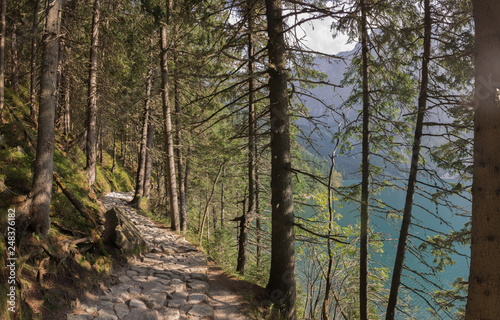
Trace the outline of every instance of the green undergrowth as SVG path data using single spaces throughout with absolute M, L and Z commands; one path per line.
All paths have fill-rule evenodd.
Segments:
M 54 180 L 50 214 L 51 218 L 51 226 L 48 237 L 42 240 L 30 233 L 25 236 L 21 248 L 17 249 L 17 276 L 20 282 L 16 284 L 17 296 L 16 313 L 7 312 L 7 295 L 8 291 L 5 259 L 0 260 L 0 319 L 41 319 L 58 318 L 63 310 L 70 308 L 72 301 L 80 296 L 84 290 L 92 288 L 109 275 L 114 259 L 106 250 L 100 238 L 100 231 L 86 218 L 77 211 Z M 27 203 L 32 184 L 35 152 L 24 132 L 36 139 L 36 133 L 27 116 L 29 111 L 26 97 L 23 89 L 19 98 L 7 90 L 7 99 L 8 109 L 5 109 L 5 122 L 0 125 L 0 229 L 4 232 L 7 228 L 7 211 L 15 208 L 17 216 L 27 212 Z M 86 160 L 84 152 L 76 146 L 65 152 L 65 145 L 76 136 L 65 137 L 56 131 L 56 142 L 54 150 L 54 169 L 66 187 L 85 207 L 94 218 L 103 213 L 98 198 L 111 191 L 128 191 L 133 189 L 132 180 L 126 170 L 118 162 L 112 172 L 113 159 L 107 152 L 103 153 L 102 162 L 98 162 L 96 180 L 93 192 L 89 189 L 84 168 Z M 0 245 L 0 256 L 5 257 L 7 244 L 2 241 Z M 87 239 L 76 244 L 74 242 L 80 239 Z M 19 120 L 13 118 L 12 110 Z
M 170 218 L 167 217 L 165 213 L 158 210 L 154 210 L 148 209 L 150 210 L 144 210 L 144 206 L 143 208 L 139 208 L 139 211 L 144 215 L 150 218 L 167 226 L 170 226 L 171 224 Z M 141 203 L 143 202 L 145 201 L 141 201 Z
M 227 273 L 240 279 L 254 283 L 262 287 L 266 287 L 268 279 L 261 275 L 270 273 L 268 267 L 269 265 L 268 257 L 264 256 L 258 265 L 254 253 L 247 253 L 247 260 L 245 274 L 242 274 L 236 271 L 238 253 L 237 240 L 228 228 L 220 229 L 210 231 L 211 233 L 208 241 L 205 230 L 203 242 L 201 247 L 206 254 L 213 260 Z M 190 241 L 198 244 L 199 238 L 199 233 L 195 230 L 190 230 L 187 236 Z

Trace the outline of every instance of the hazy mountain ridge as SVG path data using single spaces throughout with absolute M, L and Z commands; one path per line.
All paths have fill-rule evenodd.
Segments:
M 326 108 L 320 101 L 307 97 L 303 98 L 306 106 L 310 111 L 309 115 L 320 125 L 312 124 L 310 120 L 301 118 L 297 123 L 306 138 L 312 139 L 312 143 L 303 140 L 304 145 L 311 153 L 316 154 L 327 160 L 333 151 L 335 142 L 331 140 L 334 134 L 338 129 L 338 125 L 342 120 L 341 113 L 349 121 L 353 121 L 358 117 L 361 110 L 361 104 L 352 109 L 341 109 L 344 102 L 351 94 L 353 86 L 340 86 L 349 65 L 351 58 L 359 48 L 355 47 L 352 51 L 342 52 L 337 55 L 343 59 L 331 59 L 323 57 L 318 57 L 315 62 L 316 68 L 326 74 L 329 82 L 335 86 L 319 86 L 311 90 L 312 95 L 330 107 Z M 356 179 L 360 177 L 359 171 L 361 160 L 361 147 L 358 141 L 351 141 L 353 148 L 349 155 L 336 156 L 336 170 L 342 173 L 343 179 Z M 380 166 L 389 174 L 399 177 L 405 176 L 401 170 L 391 165 L 384 164 L 380 158 L 374 157 L 373 163 Z M 442 112 L 427 113 L 426 121 L 439 123 L 444 122 L 449 122 L 449 117 Z M 443 143 L 444 139 L 430 135 L 423 137 L 422 145 L 429 147 L 434 147 Z M 429 157 L 425 156 L 427 161 L 432 169 L 437 171 L 439 175 L 446 179 L 456 177 L 439 168 L 435 164 L 431 163 Z M 426 132 L 433 134 L 443 133 L 443 129 L 426 127 Z M 403 169 L 407 169 L 409 165 L 403 165 Z

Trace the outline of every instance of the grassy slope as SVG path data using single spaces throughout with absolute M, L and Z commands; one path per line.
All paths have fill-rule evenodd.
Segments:
M 61 311 L 70 306 L 71 301 L 78 297 L 84 290 L 97 285 L 102 278 L 107 276 L 113 261 L 112 257 L 108 255 L 91 223 L 79 214 L 54 182 L 51 211 L 52 225 L 48 237 L 43 242 L 28 234 L 18 253 L 17 273 L 18 281 L 16 288 L 20 290 L 17 300 L 19 319 L 56 319 Z M 26 209 L 26 204 L 32 181 L 32 168 L 35 157 L 22 129 L 6 109 L 6 123 L 0 125 L 0 134 L 5 142 L 0 148 L 0 230 L 7 230 L 7 209 L 15 209 L 17 213 Z M 62 136 L 57 136 L 54 158 L 56 171 L 69 189 L 86 207 L 93 217 L 103 212 L 101 205 L 90 197 L 84 171 L 85 157 L 82 151 L 76 146 L 66 154 L 58 141 L 63 141 Z M 105 152 L 103 159 L 103 163 L 99 165 L 95 190 L 97 198 L 110 191 L 131 191 L 133 187 L 128 173 L 119 165 L 111 172 L 112 158 Z M 0 272 L 0 319 L 15 319 L 14 313 L 6 312 L 7 274 Z M 17 116 L 21 119 L 27 114 L 26 104 L 11 95 L 6 98 L 10 108 L 15 110 Z M 77 239 L 87 237 L 92 238 L 91 242 L 81 246 L 72 246 L 71 242 Z M 2 241 L 0 245 L 0 255 L 6 257 L 6 244 Z M 35 136 L 36 132 L 25 123 L 22 124 Z M 0 258 L 0 269 L 4 270 L 5 260 Z

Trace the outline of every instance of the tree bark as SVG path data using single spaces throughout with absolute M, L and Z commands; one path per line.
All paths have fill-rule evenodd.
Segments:
M 64 100 L 63 99 L 62 106 L 61 117 L 63 133 L 64 135 L 69 136 L 71 129 L 71 116 L 70 112 L 71 104 L 71 98 L 70 100 L 71 95 L 70 78 L 68 75 L 67 65 L 66 63 L 62 76 L 62 82 L 61 86 Z M 69 49 L 68 52 L 69 54 Z
M 216 177 L 213 183 L 212 188 L 210 195 L 207 200 L 204 210 L 203 214 L 203 218 L 200 221 L 200 228 L 199 243 L 202 244 L 203 235 L 204 231 L 205 224 L 209 210 L 209 207 L 214 195 L 216 186 L 219 179 L 222 171 L 225 166 L 225 161 L 220 167 Z M 201 201 L 201 196 L 200 199 Z
M 213 224 L 214 232 L 216 231 L 218 223 L 218 216 L 216 211 L 216 207 L 214 205 L 212 208 L 212 214 Z
M 60 14 L 62 16 L 60 17 L 61 25 L 61 33 L 59 45 L 58 65 L 57 74 L 57 82 L 58 86 L 57 95 L 56 123 L 56 127 L 59 131 L 64 124 L 64 114 L 65 102 L 60 100 L 63 96 L 64 91 L 63 84 L 63 76 L 65 60 L 64 54 L 65 50 L 65 40 L 64 31 L 63 31 L 65 27 L 64 22 L 64 15 L 61 13 L 64 11 L 64 7 Z
M 335 165 L 335 157 L 336 149 L 332 152 L 331 161 L 331 165 L 329 173 L 328 188 L 328 206 L 329 216 L 328 237 L 327 241 L 328 261 L 328 267 L 325 282 L 325 293 L 322 307 L 321 316 L 322 320 L 329 320 L 330 293 L 332 289 L 332 280 L 333 260 L 334 260 L 331 243 L 331 238 L 333 231 L 333 227 L 334 211 L 335 209 L 332 195 L 333 187 L 333 177 Z
M 86 164 L 87 178 L 89 186 L 92 190 L 96 177 L 97 147 L 96 143 L 97 127 L 97 73 L 99 30 L 100 8 L 100 0 L 94 0 L 91 42 L 90 57 L 89 79 L 88 96 L 87 121 Z
M 46 26 L 43 38 L 43 46 L 41 84 L 39 120 L 36 156 L 34 171 L 33 184 L 31 199 L 30 216 L 31 214 L 30 229 L 35 231 L 37 235 L 43 238 L 47 236 L 50 225 L 50 217 L 49 215 L 53 181 L 53 154 L 55 134 L 54 119 L 55 119 L 57 80 L 58 51 L 60 27 L 59 14 L 62 0 L 54 0 L 47 8 Z
M 125 129 L 122 133 L 121 153 L 122 161 L 122 165 L 124 169 L 126 167 L 127 149 L 127 139 L 128 123 L 125 124 Z
M 237 271 L 244 275 L 245 271 L 247 256 L 246 258 L 247 237 L 247 230 L 255 213 L 255 151 L 256 147 L 255 138 L 255 120 L 254 89 L 254 67 L 253 32 L 253 10 L 251 2 L 246 5 L 248 20 L 248 41 L 247 45 L 248 65 L 248 135 L 248 189 L 249 193 L 248 204 L 248 211 L 243 214 L 240 224 L 240 239 L 236 272 Z
M 180 223 L 181 230 L 184 235 L 187 231 L 187 200 L 185 192 L 184 162 L 182 150 L 182 139 L 181 120 L 180 97 L 180 86 L 178 64 L 179 64 L 178 57 L 177 44 L 176 42 L 174 54 L 174 63 L 175 67 L 174 72 L 174 97 L 175 113 L 176 135 L 176 144 L 175 153 L 176 153 L 179 187 L 179 201 Z
M 368 307 L 368 240 L 369 218 L 369 199 L 370 177 L 369 169 L 370 165 L 370 113 L 369 90 L 368 76 L 369 68 L 368 64 L 369 56 L 368 42 L 367 19 L 366 17 L 368 9 L 365 0 L 360 0 L 361 16 L 361 35 L 362 57 L 362 82 L 363 106 L 362 115 L 363 121 L 362 144 L 362 179 L 361 202 L 360 214 L 361 218 L 360 241 L 360 272 L 359 276 L 360 286 L 359 298 L 360 308 L 360 320 L 368 320 L 369 316 Z
M 221 226 L 222 230 L 224 228 L 225 212 L 225 183 L 224 185 L 225 179 L 225 168 L 224 168 L 222 173 L 221 190 L 221 197 L 220 201 L 221 203 L 220 207 L 221 211 L 220 213 L 221 217 Z
M 404 210 L 394 267 L 386 316 L 386 320 L 393 320 L 395 316 L 395 312 L 397 304 L 398 296 L 405 256 L 407 240 L 412 217 L 412 213 L 413 201 L 417 179 L 419 159 L 421 146 L 421 141 L 423 130 L 423 124 L 426 108 L 427 110 L 427 93 L 429 78 L 429 65 L 431 50 L 431 38 L 432 26 L 430 0 L 424 0 L 424 46 L 422 62 L 422 72 L 417 112 L 417 119 L 415 128 L 414 139 L 412 150 L 412 156 L 408 181 Z
M 111 172 L 114 173 L 116 166 L 116 154 L 117 150 L 116 143 L 116 130 L 113 130 L 113 141 L 112 158 L 112 163 Z
M 233 221 L 237 221 L 239 225 L 238 226 L 239 230 L 238 235 L 238 248 L 237 267 L 236 271 L 244 275 L 244 267 L 246 263 L 246 247 L 247 241 L 248 236 L 246 231 L 247 225 L 246 226 L 247 200 L 246 188 L 243 195 L 242 206 L 242 215 L 232 220 Z
M 147 137 L 146 154 L 145 172 L 144 177 L 144 181 L 143 196 L 149 201 L 150 196 L 151 192 L 151 183 L 152 161 L 152 156 L 154 140 L 154 126 L 152 118 L 149 122 Z
M 184 182 L 184 189 L 186 200 L 186 204 L 189 197 L 189 186 L 191 174 L 191 168 L 190 163 L 191 159 L 190 156 L 192 151 L 191 146 L 188 146 L 187 154 L 186 159 L 185 169 Z
M 5 45 L 6 23 L 5 19 L 6 13 L 6 4 L 7 0 L 1 0 L 0 25 L 0 123 L 4 122 L 3 121 L 4 108 L 5 98 Z
M 162 161 L 158 161 L 158 163 L 156 167 L 157 185 L 157 195 L 160 200 L 160 204 L 162 201 L 162 196 L 164 193 L 162 189 L 162 186 L 164 186 L 164 183 L 162 183 L 162 177 L 164 177 L 165 176 L 162 171 Z
M 11 42 L 11 86 L 15 94 L 19 94 L 19 71 L 18 48 L 18 39 L 17 35 L 18 15 L 18 9 L 16 4 L 16 8 L 12 9 L 12 19 Z
M 30 79 L 31 79 L 30 84 L 30 117 L 33 123 L 37 124 L 36 123 L 37 108 L 36 103 L 36 63 L 37 45 L 38 23 L 38 15 L 40 0 L 35 0 L 35 6 L 33 14 L 32 27 L 32 32 L 31 55 L 31 61 L 30 68 L 31 66 Z
M 103 126 L 102 121 L 100 121 L 98 127 L 98 147 L 99 151 L 97 159 L 98 159 L 100 165 L 102 166 L 103 160 Z
M 268 46 L 270 67 L 269 72 L 270 76 L 269 84 L 271 134 L 271 181 L 272 229 L 271 252 L 271 265 L 269 281 L 267 287 L 272 301 L 278 306 L 283 307 L 284 311 L 282 315 L 287 320 L 296 319 L 296 310 L 295 306 L 296 294 L 295 269 L 295 238 L 292 188 L 289 119 L 287 81 L 286 48 L 283 28 L 282 5 L 281 0 L 266 0 L 267 29 L 269 37 Z
M 256 265 L 259 267 L 261 263 L 262 249 L 262 241 L 261 237 L 262 229 L 261 225 L 260 206 L 259 183 L 259 177 L 257 167 L 256 169 L 256 179 L 255 188 L 256 186 L 255 195 L 255 205 L 256 227 L 256 233 L 257 231 L 256 238 Z
M 500 25 L 497 20 L 500 15 L 500 2 L 493 0 L 472 0 L 475 25 L 475 87 L 474 104 L 475 108 L 474 123 L 474 155 L 472 197 L 472 232 L 471 257 L 468 298 L 466 308 L 466 319 L 497 319 L 500 314 L 500 203 L 500 109 L 499 105 L 500 71 Z
M 148 128 L 150 121 L 150 106 L 152 86 L 152 68 L 149 68 L 147 73 L 146 80 L 146 96 L 144 106 L 144 110 L 142 132 L 141 136 L 140 149 L 138 156 L 138 165 L 136 177 L 136 184 L 134 198 L 130 203 L 138 208 L 140 205 L 144 192 L 145 169 L 146 165 L 146 158 L 148 138 Z
M 161 70 L 162 86 L 163 120 L 165 140 L 165 149 L 167 161 L 166 166 L 166 172 L 167 174 L 165 178 L 169 194 L 171 222 L 171 228 L 176 231 L 180 229 L 179 212 L 179 208 L 177 194 L 177 190 L 176 175 L 172 125 L 171 114 L 171 108 L 169 99 L 168 70 L 167 26 L 164 24 L 161 28 L 161 38 L 160 42 L 161 50 Z

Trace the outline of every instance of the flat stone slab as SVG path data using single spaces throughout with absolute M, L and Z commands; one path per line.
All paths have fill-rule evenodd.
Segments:
M 208 277 L 206 273 L 194 272 L 193 271 L 190 275 L 192 279 L 203 281 L 208 281 Z
M 91 315 L 87 314 L 67 314 L 66 319 L 69 320 L 89 320 L 95 318 Z
M 176 299 L 174 300 L 169 300 L 168 303 L 168 307 L 171 308 L 177 308 L 177 309 L 181 308 L 186 304 L 186 300 L 182 299 Z
M 206 282 L 198 280 L 195 280 L 188 284 L 188 287 L 193 290 L 201 293 L 208 294 L 209 288 L 209 284 Z
M 99 316 L 94 319 L 96 320 L 118 320 L 118 318 L 114 313 L 114 311 L 103 309 L 98 311 Z
M 181 315 L 179 311 L 179 309 L 171 308 L 166 308 L 160 311 L 160 312 L 164 319 L 167 320 L 180 320 Z
M 100 296 L 100 300 L 104 301 L 108 301 L 114 303 L 123 303 L 124 301 L 117 295 L 113 295 L 109 294 L 105 296 Z
M 167 286 L 163 285 L 160 283 L 156 281 L 150 281 L 152 282 L 142 283 L 141 282 L 142 291 L 147 293 L 150 292 L 166 292 L 167 290 Z
M 143 309 L 147 309 L 147 308 L 146 304 L 142 301 L 135 298 L 132 298 L 129 302 L 129 306 L 131 309 L 134 308 Z
M 126 320 L 162 320 L 159 315 L 158 311 L 156 310 L 152 310 L 134 309 L 123 319 Z
M 98 303 L 99 309 L 105 309 L 112 310 L 114 307 L 114 303 L 113 303 L 110 301 L 99 301 Z
M 130 277 L 138 276 L 138 272 L 134 270 L 127 270 L 126 273 L 127 276 Z
M 115 312 L 119 319 L 123 319 L 125 316 L 129 314 L 129 309 L 127 305 L 123 304 L 119 304 L 115 305 Z
M 208 305 L 194 305 L 187 314 L 190 316 L 201 318 L 205 318 L 212 319 L 214 318 L 214 311 L 212 307 Z
M 170 292 L 174 292 L 182 291 L 186 290 L 186 285 L 182 280 L 178 279 L 172 279 L 170 283 L 169 284 L 167 291 Z
M 180 292 L 175 292 L 172 294 L 167 296 L 169 300 L 186 300 L 189 295 L 190 294 L 186 291 L 178 291 Z
M 130 287 L 127 289 L 130 294 L 137 294 L 141 292 L 142 290 L 140 288 L 136 287 Z
M 143 295 L 143 298 L 148 306 L 153 309 L 160 309 L 164 306 L 166 305 L 167 300 L 166 293 L 152 292 L 154 293 L 146 294 L 148 295 Z

